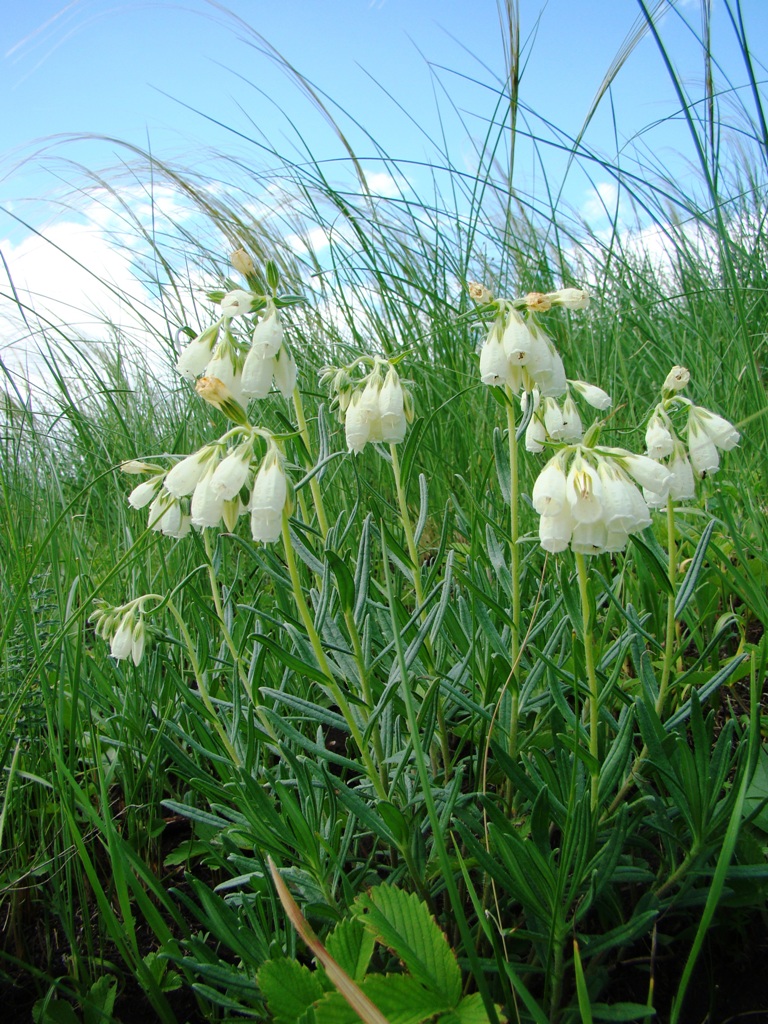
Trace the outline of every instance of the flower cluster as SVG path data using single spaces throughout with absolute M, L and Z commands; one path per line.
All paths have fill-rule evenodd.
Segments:
M 692 403 L 680 393 L 690 380 L 690 373 L 685 367 L 675 366 L 668 375 L 662 388 L 662 399 L 654 409 L 647 423 L 645 438 L 648 457 L 658 461 L 664 460 L 672 476 L 669 496 L 674 500 L 687 500 L 695 497 L 695 476 L 701 479 L 717 471 L 720 463 L 719 451 L 729 451 L 739 443 L 740 435 L 733 425 L 722 417 Z M 674 420 L 679 413 L 685 417 L 684 442 L 675 428 Z
M 144 655 L 146 639 L 146 629 L 143 610 L 144 598 L 138 598 L 124 605 L 113 608 L 101 606 L 90 616 L 90 620 L 94 625 L 98 636 L 110 642 L 110 653 L 117 660 L 125 660 L 130 657 L 134 664 L 138 666 Z
M 249 346 L 235 338 L 229 323 L 233 317 L 247 314 L 258 299 L 253 293 L 238 290 L 226 294 L 222 300 L 223 316 L 213 325 L 188 344 L 181 354 L 176 364 L 177 373 L 192 380 L 200 376 L 218 379 L 228 388 L 235 401 L 244 406 L 250 398 L 263 399 L 268 395 L 273 383 L 285 398 L 290 397 L 296 384 L 297 368 L 293 357 L 284 340 L 284 331 L 277 307 L 271 299 L 267 299 L 264 314 L 257 322 L 251 334 Z
M 218 527 L 222 520 L 229 531 L 233 530 L 239 517 L 250 511 L 252 536 L 255 540 L 274 541 L 280 536 L 283 509 L 290 508 L 289 486 L 282 467 L 280 456 L 268 432 L 255 428 L 236 427 L 214 443 L 206 445 L 178 462 L 166 472 L 153 469 L 153 476 L 133 489 L 128 498 L 130 506 L 139 509 L 149 505 L 149 527 L 166 535 L 178 538 L 186 536 L 192 526 L 202 529 Z M 267 437 L 269 444 L 268 451 L 254 477 L 254 470 L 258 460 L 255 455 L 255 442 L 258 437 Z M 226 446 L 229 440 L 237 441 L 230 447 Z
M 499 313 L 491 328 L 480 353 L 480 373 L 482 382 L 489 386 L 507 387 L 514 392 L 522 390 L 530 393 L 535 387 L 542 397 L 558 397 L 566 391 L 566 379 L 563 363 L 551 340 L 533 319 L 523 317 L 518 311 L 503 300 L 499 300 Z
M 350 376 L 350 368 L 326 368 L 321 375 L 321 383 L 330 383 L 330 389 L 334 396 L 334 403 L 344 424 L 347 447 L 350 452 L 359 454 L 368 442 L 400 444 L 404 439 L 408 423 L 412 422 L 414 413 L 411 393 L 404 386 L 395 367 L 379 357 L 373 357 L 373 369 L 363 378 L 353 381 Z
M 533 393 L 524 392 L 521 398 L 523 410 L 527 411 L 529 401 L 533 401 L 533 409 L 525 433 L 525 446 L 528 451 L 535 453 L 543 452 L 546 441 L 555 441 L 569 444 L 578 443 L 583 437 L 583 423 L 573 396 L 573 392 L 580 396 L 592 407 L 602 411 L 610 408 L 612 401 L 611 397 L 599 387 L 579 380 L 568 380 L 567 385 L 567 393 L 562 405 L 554 398 L 546 397 L 542 399 L 538 388 L 534 388 Z
M 540 515 L 539 532 L 540 543 L 546 551 L 556 553 L 570 546 L 573 551 L 589 555 L 624 550 L 630 535 L 646 528 L 651 522 L 648 502 L 637 485 L 662 501 L 669 492 L 671 473 L 656 461 L 618 448 L 590 448 L 580 444 L 563 449 L 547 462 L 535 482 L 532 495 L 533 506 Z

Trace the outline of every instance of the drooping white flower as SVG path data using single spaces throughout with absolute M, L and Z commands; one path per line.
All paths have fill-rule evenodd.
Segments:
M 669 428 L 667 417 L 657 409 L 650 418 L 646 429 L 645 440 L 648 457 L 657 460 L 668 457 L 672 452 L 674 445 L 674 438 Z
M 277 388 L 286 400 L 290 398 L 296 386 L 298 372 L 294 358 L 287 347 L 283 346 L 274 358 L 274 378 Z
M 178 500 L 161 490 L 149 508 L 149 514 L 148 527 L 165 535 L 179 539 L 185 537 L 189 532 L 191 525 L 190 517 L 182 512 L 181 506 Z
M 740 439 L 740 434 L 728 420 L 702 407 L 692 406 L 689 413 L 689 428 L 690 426 L 690 418 L 695 418 L 699 426 L 719 449 L 727 451 L 732 450 L 738 443 Z
M 558 403 L 553 398 L 545 397 L 542 402 L 543 418 L 546 432 L 552 440 L 562 440 L 568 428 L 563 417 L 563 413 Z
M 583 436 L 583 428 L 581 419 L 577 408 L 570 394 L 569 394 L 564 401 L 562 409 L 562 426 L 561 440 L 567 443 L 575 443 L 581 440 Z
M 266 398 L 271 388 L 275 367 L 275 357 L 263 354 L 262 350 L 252 347 L 245 357 L 241 379 L 242 392 L 245 396 L 260 399 Z
M 545 426 L 543 422 L 535 413 L 531 418 L 526 428 L 525 435 L 525 446 L 526 450 L 532 453 L 540 453 L 544 451 L 547 434 Z
M 591 523 L 601 519 L 603 512 L 601 501 L 602 493 L 602 485 L 599 477 L 593 467 L 577 453 L 573 459 L 566 478 L 566 497 L 574 523 Z
M 175 368 L 180 375 L 188 379 L 192 380 L 204 373 L 211 358 L 213 348 L 219 337 L 220 321 L 218 321 L 190 342 L 182 351 L 177 361 Z
M 213 486 L 213 478 L 216 468 L 215 463 L 211 462 L 196 486 L 192 495 L 190 508 L 192 525 L 202 528 L 217 527 L 221 520 L 225 498 Z
M 535 510 L 542 516 L 551 516 L 558 515 L 566 505 L 566 484 L 567 480 L 563 465 L 563 458 L 559 452 L 546 463 L 536 480 L 533 487 L 532 496 L 532 503 Z
M 194 453 L 186 457 L 172 467 L 164 477 L 164 488 L 177 499 L 192 494 L 202 476 L 213 453 L 211 446 L 206 445 Z
M 250 292 L 240 289 L 234 289 L 223 296 L 221 303 L 221 310 L 222 316 L 229 319 L 237 316 L 247 314 L 251 312 L 254 300 L 254 295 Z
M 134 509 L 141 509 L 150 503 L 154 498 L 162 483 L 162 477 L 156 476 L 152 479 L 138 484 L 131 492 L 128 497 L 128 502 Z
M 272 543 L 279 539 L 282 529 L 282 518 L 288 496 L 287 480 L 280 464 L 278 456 L 274 453 L 269 453 L 265 458 L 255 480 L 249 505 L 251 516 L 251 532 L 254 540 Z
M 145 650 L 146 630 L 143 617 L 140 615 L 137 620 L 132 632 L 131 643 L 131 657 L 134 665 L 138 666 L 142 659 Z
M 690 461 L 694 470 L 699 477 L 703 478 L 717 471 L 720 461 L 717 446 L 708 433 L 704 429 L 698 416 L 690 415 L 688 420 L 687 441 Z
M 480 353 L 480 375 L 482 383 L 491 386 L 503 387 L 507 382 L 509 370 L 507 356 L 503 343 L 496 330 L 492 329 Z
M 575 524 L 567 503 L 558 514 L 550 515 L 541 515 L 539 523 L 539 537 L 542 548 L 546 551 L 552 553 L 558 553 L 564 551 L 569 545 Z
M 353 393 L 345 414 L 345 434 L 348 451 L 357 454 L 362 451 L 370 436 L 370 425 L 371 419 L 369 410 L 362 404 L 362 392 L 358 391 Z
M 386 443 L 395 444 L 401 443 L 404 439 L 407 427 L 403 388 L 396 370 L 392 366 L 388 372 L 380 391 L 378 401 L 378 409 L 381 428 L 381 440 Z
M 639 490 L 619 465 L 603 458 L 597 467 L 602 486 L 601 502 L 603 511 L 602 518 L 609 532 L 629 533 L 644 529 L 651 524 L 651 516 Z
M 260 320 L 253 331 L 252 340 L 252 348 L 260 351 L 263 356 L 276 356 L 282 345 L 284 338 L 284 329 L 277 309 L 273 304 L 265 316 Z
M 627 472 L 643 487 L 665 498 L 669 492 L 671 481 L 671 474 L 667 468 L 660 463 L 646 456 L 629 453 L 624 453 L 622 463 Z
M 602 389 L 592 384 L 579 380 L 568 381 L 574 389 L 582 396 L 589 405 L 596 409 L 603 411 L 611 407 L 612 403 L 612 399 L 610 395 Z
M 677 442 L 668 465 L 672 476 L 669 493 L 671 499 L 681 501 L 695 498 L 696 492 L 693 469 L 682 443 Z
M 211 489 L 216 496 L 226 501 L 234 498 L 246 483 L 249 474 L 252 452 L 252 445 L 248 442 L 232 450 L 215 468 L 210 484 Z
M 242 374 L 243 364 L 241 358 L 236 355 L 230 344 L 226 343 L 218 346 L 206 369 L 206 377 L 217 379 L 228 389 L 233 399 L 239 404 L 244 405 L 244 396 L 242 384 Z
M 134 612 L 131 610 L 124 615 L 112 637 L 110 645 L 110 654 L 117 660 L 124 660 L 131 656 L 133 641 L 133 633 L 135 622 Z
M 512 365 L 525 365 L 531 357 L 531 352 L 537 342 L 527 323 L 519 313 L 514 309 L 510 311 L 502 339 L 503 347 L 508 363 Z
M 592 555 L 603 553 L 607 549 L 608 537 L 608 531 L 604 522 L 599 520 L 575 522 L 570 544 L 572 550 L 577 553 Z

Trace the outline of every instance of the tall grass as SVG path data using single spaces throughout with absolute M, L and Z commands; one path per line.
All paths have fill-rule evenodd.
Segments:
M 144 254 L 135 271 L 159 296 L 161 315 L 138 309 L 154 355 L 146 362 L 129 337 L 94 346 L 61 326 L 34 327 L 48 393 L 28 389 L 3 366 L 0 703 L 3 954 L 7 984 L 36 1002 L 36 1020 L 125 1019 L 138 993 L 159 1020 L 348 1020 L 325 972 L 313 971 L 274 886 L 267 860 L 276 862 L 317 935 L 391 1021 L 432 1019 L 543 1021 L 681 1019 L 691 972 L 708 933 L 714 959 L 758 922 L 766 885 L 762 692 L 766 663 L 766 390 L 765 119 L 762 88 L 739 6 L 725 5 L 743 55 L 745 88 L 716 88 L 717 50 L 706 19 L 700 41 L 707 71 L 703 95 L 686 92 L 654 8 L 642 16 L 627 45 L 650 33 L 666 65 L 699 172 L 684 183 L 641 152 L 612 162 L 587 148 L 589 113 L 576 139 L 544 130 L 520 94 L 518 10 L 505 8 L 506 79 L 490 104 L 473 174 L 458 168 L 438 134 L 428 194 L 373 195 L 340 114 L 334 124 L 349 173 L 344 181 L 309 153 L 300 161 L 268 154 L 288 204 L 267 223 L 252 220 L 263 181 L 241 158 L 223 154 L 208 178 L 136 152 L 133 173 L 175 189 L 199 215 L 160 234 L 141 224 L 116 177 L 91 176 L 90 189 L 118 205 Z M 146 530 L 146 518 L 127 506 L 123 461 L 190 453 L 221 431 L 221 419 L 171 373 L 180 331 L 205 328 L 211 308 L 197 289 L 234 286 L 226 254 L 242 246 L 253 256 L 263 293 L 267 261 L 275 263 L 283 290 L 307 299 L 285 314 L 314 446 L 345 447 L 317 373 L 367 352 L 394 359 L 412 385 L 418 415 L 400 452 L 405 513 L 389 457 L 330 458 L 319 479 L 331 529 L 325 538 L 304 486 L 292 522 L 299 562 L 293 572 L 287 549 L 206 531 L 177 542 Z M 624 447 L 642 451 L 644 424 L 669 367 L 683 363 L 692 371 L 694 400 L 730 418 L 742 433 L 741 445 L 676 520 L 679 566 L 670 705 L 658 704 L 669 609 L 662 520 L 622 555 L 592 558 L 586 587 L 571 557 L 542 558 L 529 501 L 521 501 L 521 543 L 511 545 L 505 408 L 478 382 L 478 329 L 465 288 L 470 279 L 508 296 L 589 285 L 590 312 L 555 314 L 546 322 L 572 377 L 597 382 L 618 399 L 605 428 Z M 88 621 L 100 599 L 116 606 L 142 592 L 169 595 L 179 615 L 155 618 L 142 664 L 114 661 Z M 623 196 L 607 231 L 592 230 L 561 202 L 565 181 L 547 178 L 547 149 L 556 144 L 587 177 L 609 175 Z M 451 1002 L 423 962 L 444 947 L 413 907 L 424 902 L 458 956 L 465 1002 Z M 259 409 L 259 424 L 286 437 L 289 462 L 304 463 L 290 405 L 274 394 Z M 525 142 L 540 155 L 544 186 L 535 196 L 518 189 L 515 156 Z M 362 749 L 377 762 L 369 773 L 342 706 L 345 697 L 366 729 Z M 363 936 L 367 914 L 386 914 L 389 930 L 375 950 Z M 367 139 L 395 181 L 408 181 L 413 169 Z M 523 455 L 520 488 L 529 495 L 542 460 Z M 592 645 L 601 692 L 599 717 L 589 717 Z M 413 1003 L 410 1015 L 391 1004 L 397 971 Z M 595 102 L 604 101 L 624 62 L 618 55 Z M 409 552 L 407 517 L 419 524 L 417 559 Z M 289 231 L 308 240 L 299 253 L 284 242 Z M 705 994 L 716 1014 L 718 974 Z M 275 993 L 299 992 L 292 1008 Z M 354 687 L 363 675 L 371 700 Z

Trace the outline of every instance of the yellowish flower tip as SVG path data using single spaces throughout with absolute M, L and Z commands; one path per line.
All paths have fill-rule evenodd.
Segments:
M 230 263 L 234 269 L 246 277 L 254 273 L 255 269 L 254 263 L 251 257 L 244 248 L 240 248 L 231 253 L 230 258 Z
M 669 373 L 663 385 L 662 390 L 676 392 L 685 388 L 690 381 L 690 372 L 686 367 L 675 365 Z
M 552 300 L 550 295 L 537 292 L 531 292 L 524 297 L 524 301 L 526 308 L 534 312 L 546 312 L 551 308 Z
M 198 379 L 196 383 L 196 391 L 204 400 L 219 410 L 231 420 L 243 426 L 249 425 L 245 411 L 235 398 L 226 384 L 216 377 L 210 376 L 205 376 Z
M 588 292 L 582 289 L 574 288 L 565 288 L 548 294 L 546 297 L 550 300 L 552 305 L 574 310 L 579 310 L 588 308 L 589 302 L 589 296 Z
M 152 471 L 156 468 L 150 464 L 135 460 L 129 460 L 122 463 L 121 464 L 120 468 L 122 472 L 131 475 L 137 475 Z
M 490 290 L 485 286 L 477 282 L 472 281 L 467 284 L 468 294 L 472 300 L 481 305 L 488 304 L 493 301 L 493 296 Z

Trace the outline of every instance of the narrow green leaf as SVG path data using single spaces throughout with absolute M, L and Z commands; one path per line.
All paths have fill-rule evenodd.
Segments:
M 702 568 L 709 543 L 716 524 L 714 519 L 708 523 L 701 536 L 685 576 L 678 590 L 675 601 L 674 613 L 676 618 L 680 616 L 693 594 Z
M 348 612 L 352 611 L 355 603 L 355 582 L 352 574 L 346 564 L 336 552 L 326 549 L 325 556 L 330 565 L 336 581 L 339 597 L 343 611 Z

